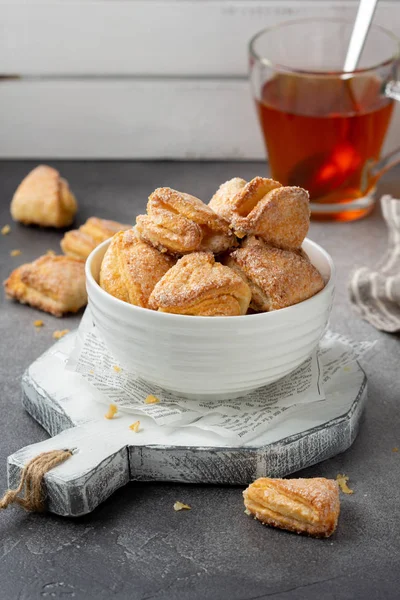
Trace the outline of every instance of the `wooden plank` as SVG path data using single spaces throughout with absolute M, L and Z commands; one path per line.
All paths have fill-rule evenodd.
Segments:
M 2 108 L 2 129 L 0 139 L 0 158 L 18 157 L 87 158 L 116 158 L 219 159 L 263 158 L 264 151 L 248 84 L 242 81 L 143 80 L 37 81 L 0 81 L 0 104 Z
M 0 158 L 31 158 L 116 159 L 120 158 L 137 159 L 264 159 L 265 153 L 248 83 L 240 80 L 98 80 L 0 81 L 1 130 L 0 143 Z M 400 111 L 397 109 L 384 150 L 389 150 L 398 145 L 400 126 Z
M 260 29 L 288 19 L 321 16 L 354 18 L 357 2 L 353 0 L 336 1 L 332 0 L 206 0 L 130 1 L 126 0 L 71 2 L 53 0 L 20 2 L 3 0 L 0 13 L 0 73 L 26 75 L 97 75 L 112 74 L 116 75 L 191 76 L 244 76 L 247 71 L 247 43 L 251 36 Z M 400 13 L 397 0 L 387 0 L 379 3 L 375 20 L 400 34 Z

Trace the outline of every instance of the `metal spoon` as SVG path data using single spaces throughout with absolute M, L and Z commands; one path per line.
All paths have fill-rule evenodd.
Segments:
M 351 167 L 355 157 L 349 156 L 349 163 L 347 168 L 340 169 L 330 168 L 331 176 L 326 176 L 327 167 L 335 165 L 335 153 L 322 153 L 307 158 L 297 165 L 289 175 L 288 181 L 289 185 L 300 185 L 308 189 L 312 197 L 317 198 L 323 196 L 345 184 L 352 171 Z M 356 68 L 364 47 L 367 35 L 374 15 L 378 0 L 360 0 L 359 6 L 344 65 L 344 72 L 352 73 Z M 344 85 L 356 113 L 358 109 L 358 103 L 353 93 L 350 76 L 343 75 Z M 336 154 L 340 151 L 336 149 Z
M 365 44 L 366 38 L 372 22 L 378 0 L 360 0 L 359 6 L 349 45 L 344 65 L 344 72 L 352 72 L 356 69 Z

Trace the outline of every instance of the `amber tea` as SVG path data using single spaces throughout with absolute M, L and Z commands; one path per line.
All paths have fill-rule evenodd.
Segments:
M 374 187 L 375 181 L 368 171 L 368 165 L 378 160 L 393 109 L 393 100 L 379 94 L 380 81 L 372 76 L 358 77 L 354 79 L 344 79 L 337 76 L 302 77 L 283 74 L 277 74 L 263 86 L 261 101 L 257 101 L 258 112 L 267 148 L 272 176 L 285 185 L 298 185 L 309 190 L 312 203 L 329 203 L 346 202 L 363 197 Z
M 371 211 L 375 202 L 375 187 L 381 176 L 400 161 L 400 147 L 382 157 L 381 152 L 393 110 L 394 100 L 400 100 L 400 82 L 398 76 L 400 61 L 400 40 L 389 31 L 375 24 L 371 26 L 356 68 L 353 72 L 344 72 L 345 59 L 353 29 L 353 22 L 338 18 L 311 18 L 288 21 L 268 27 L 255 34 L 249 43 L 249 73 L 254 98 L 268 153 L 271 175 L 285 185 L 296 185 L 309 189 L 311 212 L 314 218 L 346 221 L 360 218 Z

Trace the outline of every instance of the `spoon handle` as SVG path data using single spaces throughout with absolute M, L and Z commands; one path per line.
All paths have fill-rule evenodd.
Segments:
M 344 65 L 344 72 L 351 72 L 355 70 L 362 52 L 369 29 L 371 24 L 378 0 L 360 0 L 359 6 L 349 45 Z

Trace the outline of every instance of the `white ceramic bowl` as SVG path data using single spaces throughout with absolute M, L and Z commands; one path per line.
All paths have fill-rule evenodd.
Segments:
M 199 317 L 169 314 L 136 307 L 115 298 L 100 288 L 98 281 L 101 263 L 110 240 L 103 243 L 92 252 L 86 262 L 86 274 L 89 303 L 95 324 L 112 354 L 122 367 L 137 374 L 145 380 L 181 395 L 198 398 L 232 398 L 242 396 L 254 389 L 275 381 L 292 371 L 310 355 L 317 345 L 327 326 L 334 294 L 334 265 L 328 253 L 314 242 L 306 239 L 303 248 L 326 281 L 326 287 L 311 298 L 293 306 L 272 312 L 236 317 Z

